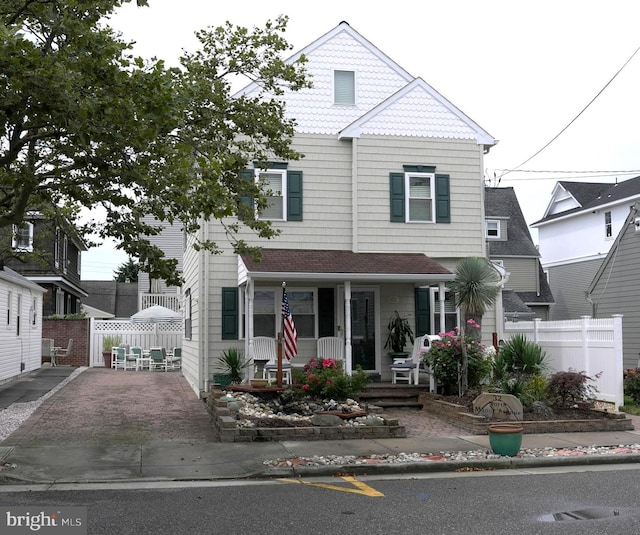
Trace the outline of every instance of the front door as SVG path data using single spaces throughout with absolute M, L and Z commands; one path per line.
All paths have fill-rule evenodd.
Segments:
M 378 338 L 377 328 L 376 291 L 372 289 L 365 289 L 353 288 L 351 292 L 351 335 L 352 357 L 352 370 L 359 366 L 366 371 L 376 371 L 377 342 Z M 344 304 L 344 292 L 342 288 L 339 296 L 340 302 Z M 340 317 L 340 324 L 344 324 L 344 318 Z M 340 305 L 339 310 L 344 308 Z

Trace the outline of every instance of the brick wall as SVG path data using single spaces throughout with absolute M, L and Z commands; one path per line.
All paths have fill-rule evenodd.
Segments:
M 62 365 L 81 366 L 89 366 L 90 362 L 89 355 L 89 343 L 90 321 L 87 319 L 43 319 L 42 335 L 43 339 L 49 338 L 54 339 L 54 345 L 58 347 L 67 347 L 69 339 L 73 339 L 73 343 L 72 350 L 69 356 L 59 358 L 58 364 Z

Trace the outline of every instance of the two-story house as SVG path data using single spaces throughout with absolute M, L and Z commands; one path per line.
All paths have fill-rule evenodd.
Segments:
M 502 291 L 502 302 L 504 318 L 511 321 L 536 319 L 549 320 L 549 308 L 553 302 L 553 297 L 541 265 L 539 252 L 533 241 L 516 195 L 512 187 L 493 188 L 488 186 L 485 190 L 485 214 L 486 220 L 485 235 L 487 242 L 487 253 L 490 260 L 504 269 L 508 275 Z
M 36 283 L 48 291 L 43 296 L 43 316 L 80 313 L 82 299 L 87 295 L 81 285 L 81 252 L 86 251 L 86 247 L 73 231 L 71 227 L 63 228 L 52 224 L 40 214 L 32 212 L 28 214 L 23 225 L 13 226 L 11 236 L 5 236 L 5 245 L 11 248 L 13 256 L 4 263 L 31 281 Z
M 457 312 L 445 289 L 460 258 L 486 255 L 483 168 L 483 157 L 497 140 L 422 79 L 414 77 L 344 21 L 293 56 L 291 62 L 304 53 L 314 87 L 295 93 L 285 92 L 286 114 L 298 121 L 292 146 L 305 155 L 301 161 L 272 161 L 266 169 L 248 168 L 243 175 L 268 184 L 271 197 L 268 209 L 255 216 L 270 219 L 282 233 L 276 239 L 259 243 L 264 249 L 261 263 L 233 254 L 221 225 L 213 221 L 201 229 L 201 238 L 215 241 L 225 251 L 215 256 L 187 247 L 183 256 L 185 333 L 183 344 L 183 373 L 196 392 L 206 390 L 220 353 L 228 347 L 244 348 L 246 356 L 253 357 L 253 339 L 257 336 L 276 337 L 281 330 L 282 283 L 286 283 L 289 302 L 298 335 L 298 358 L 315 357 L 317 338 L 329 335 L 344 337 L 346 370 L 359 366 L 385 380 L 391 375 L 385 340 L 387 322 L 395 311 L 409 318 L 417 334 L 437 333 L 458 324 Z M 483 335 L 488 342 L 503 320 L 488 312 L 483 321 Z M 250 84 L 237 94 L 253 96 L 258 88 Z M 248 232 L 240 237 L 256 244 Z
M 542 261 L 555 302 L 550 311 L 550 320 L 574 319 L 587 315 L 592 315 L 592 306 L 587 297 L 588 288 L 626 220 L 630 210 L 640 197 L 640 176 L 613 184 L 605 184 L 561 181 L 557 183 L 552 192 L 550 201 L 542 218 L 530 226 L 538 229 L 539 249 Z

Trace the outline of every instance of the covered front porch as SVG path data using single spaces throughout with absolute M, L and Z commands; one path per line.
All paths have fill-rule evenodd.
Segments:
M 298 335 L 298 354 L 292 361 L 292 366 L 302 366 L 310 359 L 318 356 L 318 338 L 339 337 L 344 345 L 344 369 L 349 375 L 358 367 L 382 381 L 390 381 L 392 361 L 385 346 L 388 320 L 396 311 L 408 318 L 416 336 L 441 332 L 457 322 L 451 318 L 452 306 L 446 299 L 445 285 L 455 274 L 423 254 L 405 253 L 354 253 L 350 251 L 332 251 L 264 249 L 262 260 L 256 263 L 248 256 L 238 256 L 238 284 L 243 294 L 241 316 L 246 355 L 257 361 L 263 357 L 256 352 L 255 337 L 277 337 L 282 330 L 281 304 L 283 283 L 285 283 L 291 312 Z

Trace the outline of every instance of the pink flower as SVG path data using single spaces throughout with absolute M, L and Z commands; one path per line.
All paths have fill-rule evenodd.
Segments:
M 322 367 L 325 368 L 335 368 L 336 366 L 335 361 L 334 363 L 333 359 L 327 358 L 322 360 Z
M 310 390 L 308 389 L 310 388 L 308 384 L 304 384 L 302 387 L 302 390 L 306 391 Z

